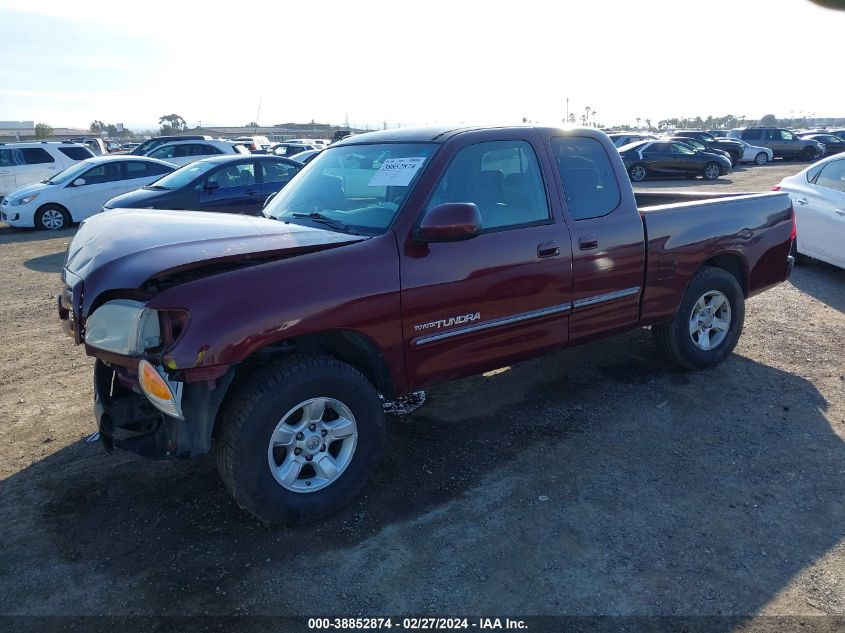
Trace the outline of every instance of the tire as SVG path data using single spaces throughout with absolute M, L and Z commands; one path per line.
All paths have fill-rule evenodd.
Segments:
M 705 369 L 719 364 L 733 351 L 741 334 L 744 321 L 744 295 L 736 278 L 725 270 L 713 267 L 702 267 L 693 277 L 686 290 L 674 319 L 670 322 L 652 327 L 652 335 L 659 351 L 667 360 L 686 369 Z M 714 328 L 710 330 L 713 337 L 706 340 L 713 345 L 709 349 L 698 344 L 703 342 L 699 331 L 693 333 L 694 317 L 705 314 L 697 312 L 703 299 L 705 306 L 720 298 L 725 300 L 711 318 L 713 324 L 728 321 L 725 330 Z M 725 335 L 719 338 L 723 330 Z
M 35 221 L 36 228 L 43 230 L 60 230 L 68 228 L 71 223 L 71 218 L 67 210 L 58 205 L 47 204 L 36 210 Z
M 716 180 L 721 174 L 721 169 L 719 165 L 715 162 L 708 162 L 703 168 L 702 175 L 705 180 Z
M 645 167 L 641 164 L 634 164 L 629 170 L 629 176 L 632 182 L 640 182 L 646 179 L 647 175 L 647 171 Z
M 816 157 L 816 150 L 810 147 L 805 147 L 801 152 L 800 156 L 802 160 L 808 162 L 813 161 Z
M 731 152 L 729 153 L 731 164 L 731 166 L 734 167 L 738 164 L 741 158 L 741 155 Z
M 335 511 L 350 501 L 365 483 L 384 446 L 385 425 L 382 402 L 373 385 L 357 370 L 328 356 L 297 356 L 252 373 L 244 378 L 222 412 L 215 440 L 215 456 L 218 468 L 227 489 L 241 507 L 260 519 L 269 523 L 300 524 Z M 353 426 L 342 424 L 348 435 L 341 439 L 325 441 L 325 430 L 334 423 L 351 420 Z M 306 411 L 318 411 L 322 405 L 325 409 L 322 416 L 311 415 Z M 333 470 L 327 469 L 322 459 L 330 458 Z M 298 434 L 296 425 L 304 425 Z
M 768 161 L 768 155 L 764 152 L 759 152 L 754 159 L 754 163 L 758 165 L 765 165 Z

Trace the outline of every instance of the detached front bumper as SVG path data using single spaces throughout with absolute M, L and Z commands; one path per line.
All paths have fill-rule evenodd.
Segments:
M 110 453 L 115 448 L 129 451 L 148 458 L 165 459 L 182 459 L 206 453 L 210 450 L 212 433 L 216 416 L 234 373 L 230 372 L 211 384 L 207 381 L 185 385 L 182 400 L 182 409 L 185 419 L 181 420 L 168 416 L 154 407 L 143 394 L 126 385 L 133 383 L 134 378 L 119 374 L 124 368 L 114 368 L 97 359 L 94 372 L 95 412 L 101 439 L 106 450 Z

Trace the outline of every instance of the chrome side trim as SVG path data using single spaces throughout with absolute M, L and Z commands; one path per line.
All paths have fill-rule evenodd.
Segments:
M 413 342 L 414 346 L 418 346 L 453 337 L 480 331 L 542 317 L 568 312 L 572 308 L 571 304 L 564 304 L 501 318 L 495 319 L 481 323 L 467 326 L 432 335 L 420 337 Z
M 608 293 L 594 296 L 579 300 L 574 302 L 573 307 L 576 309 L 593 305 L 638 294 L 640 290 L 640 287 L 632 287 L 625 289 Z

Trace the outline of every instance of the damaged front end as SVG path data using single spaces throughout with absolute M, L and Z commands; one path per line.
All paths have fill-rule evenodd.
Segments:
M 115 448 L 124 449 L 149 458 L 187 458 L 208 452 L 211 448 L 212 432 L 216 416 L 234 373 L 232 368 L 218 380 L 193 383 L 178 383 L 178 412 L 181 418 L 165 413 L 153 401 L 138 372 L 127 367 L 96 360 L 94 373 L 95 411 L 100 437 L 106 450 L 110 452 Z M 145 361 L 141 361 L 142 372 L 145 362 L 147 367 L 163 375 L 160 369 Z

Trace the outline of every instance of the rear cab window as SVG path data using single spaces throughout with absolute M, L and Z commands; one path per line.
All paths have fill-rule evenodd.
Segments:
M 551 144 L 555 160 L 561 177 L 566 204 L 570 217 L 574 220 L 597 218 L 611 213 L 621 202 L 621 192 L 609 156 L 600 142 L 592 137 L 567 136 L 551 138 Z

